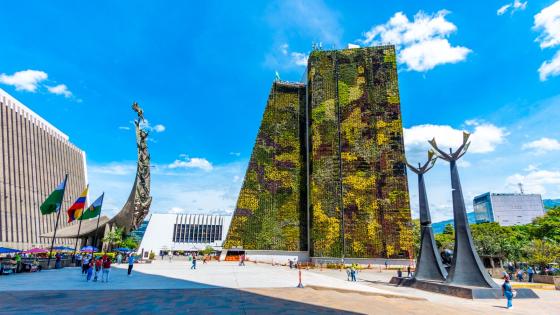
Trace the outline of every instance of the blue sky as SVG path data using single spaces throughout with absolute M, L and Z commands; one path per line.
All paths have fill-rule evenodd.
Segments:
M 462 163 L 461 173 L 467 205 L 471 206 L 473 196 L 488 191 L 517 192 L 517 182 L 523 182 L 526 192 L 537 192 L 548 198 L 560 198 L 560 130 L 556 122 L 560 110 L 560 1 L 433 1 L 429 3 L 405 1 L 324 1 L 210 2 L 97 1 L 92 3 L 30 1 L 24 4 L 2 2 L 3 25 L 0 29 L 0 87 L 9 93 L 70 136 L 71 141 L 87 152 L 91 194 L 106 191 L 106 208 L 111 215 L 124 203 L 133 180 L 136 153 L 130 106 L 134 100 L 140 103 L 152 129 L 150 147 L 153 164 L 153 212 L 229 212 L 233 209 L 275 72 L 285 80 L 302 80 L 306 57 L 313 43 L 322 43 L 323 48 L 346 48 L 348 44 L 364 46 L 386 43 L 397 44 L 399 57 L 399 81 L 407 156 L 411 163 L 425 158 L 426 140 L 434 135 L 444 147 L 459 144 L 461 129 L 473 132 L 473 145 Z M 448 166 L 440 161 L 427 178 L 430 200 L 435 220 L 451 217 Z M 415 178 L 410 176 L 413 212 L 417 209 Z

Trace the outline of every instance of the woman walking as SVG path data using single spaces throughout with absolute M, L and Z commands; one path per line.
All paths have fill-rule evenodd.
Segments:
M 134 255 L 132 254 L 130 254 L 128 258 L 128 276 L 131 276 L 132 268 L 133 270 L 134 260 Z
M 513 308 L 512 303 L 513 295 L 513 291 L 510 283 L 508 278 L 506 277 L 504 277 L 504 282 L 502 286 L 502 289 L 503 295 L 507 300 L 507 309 L 511 309 Z

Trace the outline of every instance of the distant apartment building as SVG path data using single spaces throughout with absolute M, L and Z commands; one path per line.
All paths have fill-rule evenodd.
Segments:
M 85 187 L 87 180 L 86 175 L 85 152 L 69 142 L 69 137 L 8 94 L 0 88 L 0 246 L 21 249 L 50 246 L 51 239 L 39 236 L 55 229 L 56 213 L 41 216 L 39 206 L 53 190 L 64 178 L 65 174 L 69 174 L 66 192 L 62 206 L 62 211 L 66 210 Z M 65 212 L 60 215 L 59 228 L 68 225 Z M 73 240 L 60 239 L 54 244 L 73 244 Z
M 544 207 L 540 194 L 526 194 L 504 193 L 487 193 L 477 196 L 473 199 L 473 203 L 476 220 L 476 223 L 491 222 L 496 222 L 503 226 L 521 225 L 530 223 L 535 218 L 544 215 Z

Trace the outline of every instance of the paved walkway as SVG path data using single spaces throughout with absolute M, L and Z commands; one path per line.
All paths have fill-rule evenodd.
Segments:
M 152 264 L 136 264 L 131 278 L 126 275 L 126 265 L 113 266 L 109 283 L 87 283 L 78 268 L 68 268 L 0 277 L 0 313 L 39 314 L 124 313 L 147 314 L 155 313 L 254 314 L 427 314 L 506 314 L 560 314 L 557 304 L 559 293 L 552 291 L 537 293 L 544 298 L 539 300 L 515 300 L 515 310 L 509 311 L 503 308 L 505 300 L 473 301 L 445 296 L 408 288 L 398 288 L 385 284 L 392 274 L 368 271 L 359 273 L 359 283 L 347 282 L 345 272 L 329 270 L 302 271 L 304 289 L 297 289 L 298 272 L 284 267 L 250 263 L 243 267 L 228 262 L 200 264 L 197 270 L 189 270 L 190 265 L 184 261 L 157 261 Z
M 358 283 L 391 292 L 419 298 L 425 299 L 437 306 L 453 307 L 459 310 L 481 314 L 491 314 L 505 312 L 509 314 L 542 314 L 551 315 L 560 314 L 560 291 L 534 289 L 535 293 L 541 298 L 537 299 L 514 299 L 514 309 L 510 310 L 505 309 L 506 299 L 497 300 L 493 299 L 487 300 L 468 300 L 406 287 L 398 287 L 388 284 L 389 280 L 395 275 L 395 271 L 363 270 L 358 275 Z M 312 271 L 315 273 L 343 280 L 347 279 L 345 271 L 323 269 Z M 494 279 L 497 283 L 502 284 L 500 280 Z

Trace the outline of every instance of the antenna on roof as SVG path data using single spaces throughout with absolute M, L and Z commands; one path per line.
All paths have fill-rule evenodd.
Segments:
M 518 183 L 518 187 L 519 187 L 521 195 L 522 194 L 524 194 L 523 185 L 522 183 Z

